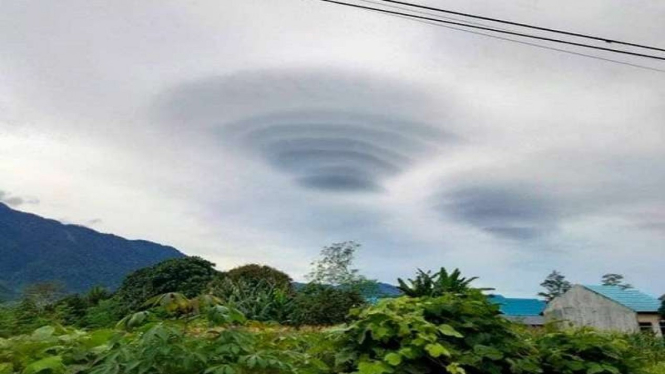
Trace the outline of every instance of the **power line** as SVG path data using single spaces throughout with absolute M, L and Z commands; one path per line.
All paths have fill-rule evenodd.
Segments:
M 483 16 L 476 15 L 427 6 L 405 2 L 394 0 L 376 0 L 383 2 L 397 4 L 415 8 L 423 9 L 471 18 L 478 19 L 522 27 L 543 31 L 562 34 L 572 36 L 594 40 L 601 41 L 608 43 L 619 44 L 628 46 L 665 52 L 665 49 L 639 44 L 621 41 L 608 38 L 600 37 L 584 34 L 549 28 L 532 25 Z
M 510 42 L 529 46 L 537 48 L 559 52 L 579 56 L 598 60 L 632 67 L 656 72 L 665 73 L 665 69 L 660 69 L 642 65 L 631 63 L 624 61 L 616 60 L 588 54 L 543 45 L 499 36 L 450 26 L 440 24 L 429 21 L 414 19 L 410 17 L 406 16 L 392 15 L 392 16 L 426 24 L 472 34 Z
M 475 31 L 445 25 L 429 21 L 414 19 L 408 16 L 392 15 L 387 15 L 429 25 L 486 37 L 542 49 L 554 51 L 572 55 L 594 59 L 598 60 L 632 67 L 656 72 L 665 73 L 665 69 L 661 69 L 608 58 L 601 57 L 596 55 L 587 54 L 579 52 L 547 46 L 540 44 L 523 41 Z M 379 4 L 378 0 L 358 0 L 366 3 Z M 406 10 L 406 8 L 394 5 L 384 5 L 392 8 Z M 441 18 L 457 21 L 461 21 L 455 18 L 442 16 Z M 430 13 L 419 11 L 411 11 L 420 14 L 431 15 Z M 468 21 L 466 23 L 484 26 L 484 24 Z
M 482 30 L 534 39 L 558 43 L 593 49 L 628 55 L 665 61 L 665 57 L 650 55 L 615 49 L 596 46 L 580 43 L 572 42 L 564 40 L 538 36 L 534 35 L 481 26 L 458 22 L 448 21 L 436 18 L 420 16 L 412 14 L 387 10 L 333 0 L 319 0 L 325 2 L 350 7 L 406 17 L 423 20 Z

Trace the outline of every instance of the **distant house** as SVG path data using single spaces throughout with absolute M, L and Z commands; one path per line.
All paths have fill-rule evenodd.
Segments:
M 491 302 L 499 305 L 501 313 L 505 318 L 531 326 L 536 327 L 544 325 L 544 318 L 542 314 L 546 306 L 545 302 L 539 299 L 517 298 L 507 298 L 501 295 L 491 295 L 490 298 Z
M 661 304 L 658 299 L 631 288 L 627 289 L 619 286 L 599 286 L 575 285 L 564 294 L 550 301 L 544 311 L 546 321 L 559 321 L 577 326 L 589 326 L 604 330 L 626 332 L 651 331 L 659 336 L 663 335 L 661 320 L 658 310 Z

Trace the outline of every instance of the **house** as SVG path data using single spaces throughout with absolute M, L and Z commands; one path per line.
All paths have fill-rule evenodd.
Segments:
M 491 302 L 499 305 L 502 315 L 506 318 L 513 321 L 522 323 L 534 327 L 544 326 L 544 318 L 542 314 L 546 306 L 545 302 L 539 299 L 517 298 L 507 298 L 501 295 L 494 294 L 496 295 L 490 295 L 490 300 Z
M 547 306 L 544 311 L 545 320 L 554 322 L 569 323 L 575 326 L 589 326 L 603 330 L 626 332 L 651 331 L 659 336 L 663 335 L 661 318 L 658 312 L 661 302 L 656 298 L 645 294 L 635 289 L 618 286 L 604 286 L 576 285 L 562 295 L 553 299 Z

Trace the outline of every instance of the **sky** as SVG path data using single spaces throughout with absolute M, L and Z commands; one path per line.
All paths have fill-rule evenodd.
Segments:
M 543 278 L 555 268 L 574 283 L 595 284 L 604 273 L 622 273 L 631 284 L 653 295 L 665 294 L 665 92 L 664 62 L 551 44 L 544 45 L 663 70 L 658 71 L 584 57 L 310 0 L 140 1 L 65 0 L 41 3 L 0 0 L 0 201 L 18 209 L 134 239 L 152 240 L 213 261 L 222 270 L 249 262 L 276 266 L 301 281 L 324 245 L 349 240 L 361 243 L 356 264 L 364 275 L 389 283 L 415 275 L 416 269 L 460 268 L 466 276 L 480 276 L 477 286 L 490 286 L 506 296 L 534 297 Z M 665 2 L 654 0 L 595 0 L 429 1 L 422 4 L 665 48 Z

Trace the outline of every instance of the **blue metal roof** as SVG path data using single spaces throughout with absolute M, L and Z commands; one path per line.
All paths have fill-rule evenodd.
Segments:
M 657 312 L 661 306 L 661 302 L 657 298 L 650 296 L 632 288 L 626 289 L 619 286 L 586 285 L 585 285 L 584 287 L 603 296 L 627 307 L 637 312 Z
M 502 313 L 507 316 L 538 316 L 542 313 L 546 306 L 546 302 L 538 299 L 514 298 L 507 298 L 500 295 L 491 295 L 489 300 L 493 303 L 498 304 Z

